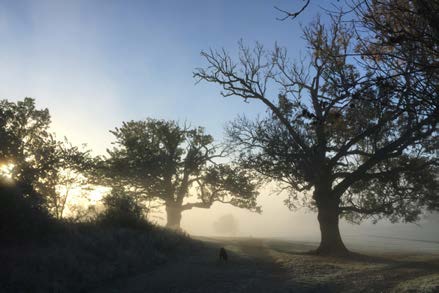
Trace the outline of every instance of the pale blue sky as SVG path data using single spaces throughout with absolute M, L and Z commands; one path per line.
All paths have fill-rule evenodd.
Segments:
M 314 1 L 307 11 L 295 21 L 280 22 L 275 19 L 280 13 L 274 9 L 273 5 L 294 9 L 303 3 L 287 0 L 267 1 L 233 0 L 217 1 L 196 0 L 186 1 L 158 1 L 86 0 L 82 1 L 38 0 L 0 0 L 0 78 L 1 82 L 0 97 L 15 100 L 28 96 L 35 97 L 39 106 L 48 107 L 53 116 L 54 128 L 60 135 L 65 135 L 76 143 L 88 143 L 96 152 L 103 152 L 111 138 L 107 131 L 118 125 L 124 120 L 141 119 L 147 117 L 186 120 L 206 127 L 207 131 L 221 139 L 223 124 L 242 112 L 253 113 L 263 110 L 257 105 L 248 105 L 234 98 L 225 100 L 219 96 L 220 87 L 203 83 L 196 85 L 191 73 L 204 64 L 199 52 L 204 49 L 224 47 L 236 53 L 237 43 L 241 38 L 251 46 L 256 40 L 271 48 L 277 40 L 280 45 L 288 47 L 293 59 L 304 47 L 299 23 L 307 24 L 318 11 L 319 1 Z
M 16 100 L 29 96 L 36 98 L 39 107 L 48 107 L 52 113 L 54 130 L 61 136 L 66 136 L 76 144 L 86 143 L 98 153 L 103 153 L 112 138 L 108 131 L 119 125 L 122 121 L 142 119 L 147 117 L 186 120 L 206 127 L 208 131 L 221 140 L 224 123 L 243 113 L 251 115 L 265 110 L 259 104 L 246 104 L 235 98 L 221 98 L 219 86 L 203 83 L 196 85 L 192 75 L 194 69 L 204 64 L 199 54 L 202 49 L 225 48 L 236 53 L 237 43 L 241 38 L 248 44 L 259 41 L 270 49 L 276 42 L 288 48 L 291 59 L 298 58 L 300 51 L 305 52 L 299 23 L 308 24 L 319 11 L 319 4 L 328 7 L 330 1 L 312 1 L 308 9 L 294 21 L 279 22 L 275 18 L 281 14 L 272 7 L 277 6 L 293 10 L 304 2 L 297 0 L 175 0 L 145 1 L 125 0 L 0 0 L 0 98 Z M 227 213 L 234 213 L 241 225 L 240 231 L 243 235 L 298 237 L 319 235 L 315 214 L 292 213 L 283 205 L 282 198 L 268 197 L 265 193 L 261 200 L 265 213 L 258 215 L 228 206 L 216 205 L 210 210 L 194 210 L 183 214 L 183 227 L 194 234 L 208 234 L 218 216 Z M 411 225 L 391 225 L 384 223 L 379 225 L 343 226 L 344 235 L 378 234 L 437 239 L 431 233 L 434 222 L 421 228 Z

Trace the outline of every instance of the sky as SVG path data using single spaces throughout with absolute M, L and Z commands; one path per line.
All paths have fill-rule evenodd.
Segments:
M 139 1 L 105 0 L 0 0 L 0 98 L 16 101 L 28 96 L 35 98 L 39 108 L 50 108 L 54 130 L 59 137 L 65 136 L 76 145 L 85 143 L 96 154 L 104 154 L 112 140 L 109 130 L 120 125 L 122 121 L 143 119 L 147 117 L 179 120 L 202 126 L 218 140 L 223 139 L 223 128 L 225 123 L 244 113 L 251 117 L 264 111 L 264 107 L 256 103 L 245 103 L 237 98 L 220 96 L 220 88 L 214 84 L 196 83 L 192 76 L 195 69 L 205 65 L 200 55 L 201 50 L 226 48 L 233 55 L 237 50 L 239 39 L 251 46 L 257 41 L 270 48 L 276 43 L 287 48 L 291 59 L 296 59 L 306 52 L 300 26 L 309 23 L 330 1 L 312 1 L 308 9 L 295 20 L 279 21 L 275 18 L 283 15 L 274 6 L 292 10 L 299 8 L 302 1 L 280 0 L 184 0 Z M 260 200 L 264 210 L 262 216 L 224 205 L 216 205 L 210 210 L 192 210 L 184 213 L 182 226 L 192 234 L 213 234 L 212 226 L 216 219 L 225 214 L 232 214 L 237 218 L 241 235 L 287 237 L 317 237 L 318 227 L 315 214 L 303 210 L 293 213 L 284 206 L 282 197 L 271 196 L 265 190 Z M 344 224 L 343 233 L 355 235 L 377 234 L 390 235 L 404 235 L 408 237 L 433 238 L 430 228 L 436 220 L 429 218 L 423 220 L 424 226 L 379 224 L 355 226 Z
M 279 15 L 272 6 L 288 7 L 289 1 L 157 1 L 86 0 L 82 1 L 30 0 L 0 0 L 0 64 L 4 70 L 0 74 L 3 86 L 0 90 L 0 97 L 14 100 L 29 96 L 34 97 L 40 107 L 48 107 L 51 112 L 55 130 L 75 143 L 87 143 L 96 153 L 103 153 L 111 140 L 108 130 L 120 125 L 122 121 L 142 119 L 146 117 L 185 120 L 197 125 L 205 126 L 209 132 L 221 139 L 224 123 L 233 119 L 239 113 L 251 113 L 258 105 L 248 105 L 236 99 L 222 99 L 217 86 L 203 83 L 196 85 L 192 75 L 194 70 L 204 64 L 199 52 L 211 48 L 226 48 L 232 52 L 236 52 L 238 40 L 242 39 L 251 46 L 256 40 L 272 48 L 276 40 L 280 40 L 294 52 L 302 50 L 299 24 L 275 21 L 275 17 Z

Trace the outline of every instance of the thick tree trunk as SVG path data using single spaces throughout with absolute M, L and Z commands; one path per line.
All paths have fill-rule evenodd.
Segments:
M 321 241 L 316 253 L 322 255 L 343 255 L 349 253 L 343 242 L 340 234 L 339 227 L 339 219 L 338 204 L 335 202 L 328 202 L 330 203 L 322 204 L 318 205 L 318 219 L 320 227 L 321 235 Z
M 167 218 L 167 222 L 166 227 L 174 229 L 180 229 L 180 224 L 182 216 L 182 207 L 174 204 L 167 204 L 166 207 Z

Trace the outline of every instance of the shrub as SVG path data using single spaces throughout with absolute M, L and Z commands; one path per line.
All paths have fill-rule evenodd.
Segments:
M 2 243 L 32 240 L 39 238 L 44 238 L 45 235 L 55 228 L 56 224 L 44 208 L 40 205 L 35 203 L 33 199 L 25 196 L 21 193 L 19 188 L 0 184 L 0 238 Z
M 112 192 L 108 195 L 104 197 L 102 201 L 105 209 L 97 218 L 97 222 L 105 226 L 123 227 L 130 228 L 141 228 L 149 225 L 145 217 L 144 216 L 142 207 L 136 202 L 136 200 L 122 189 L 120 188 L 113 188 Z

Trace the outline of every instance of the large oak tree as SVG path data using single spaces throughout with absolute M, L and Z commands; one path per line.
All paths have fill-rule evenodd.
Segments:
M 429 79 L 421 85 L 415 75 L 394 71 L 373 70 L 366 61 L 362 63 L 354 57 L 371 58 L 370 52 L 363 52 L 365 41 L 353 26 L 342 21 L 341 17 L 334 17 L 328 27 L 318 20 L 303 31 L 309 54 L 299 62 L 293 63 L 288 59 L 286 50 L 278 47 L 270 52 L 258 44 L 253 50 L 241 45 L 239 57 L 236 61 L 225 51 L 203 51 L 202 55 L 207 63 L 206 67 L 197 70 L 194 75 L 198 79 L 218 84 L 223 88 L 222 95 L 226 97 L 233 96 L 249 101 L 256 100 L 267 106 L 267 115 L 255 120 L 242 117 L 231 123 L 228 130 L 231 143 L 239 150 L 239 161 L 242 166 L 258 172 L 261 176 L 279 182 L 290 191 L 288 205 L 294 207 L 301 203 L 317 210 L 321 234 L 321 242 L 317 252 L 321 254 L 347 253 L 346 248 L 341 238 L 338 224 L 340 216 L 355 221 L 370 217 L 377 219 L 384 217 L 394 220 L 415 221 L 425 208 L 437 208 L 439 187 L 437 150 L 438 144 L 439 100 L 437 96 L 437 79 Z
M 257 191 L 257 184 L 249 173 L 229 164 L 217 162 L 224 155 L 214 143 L 212 136 L 205 133 L 203 128 L 181 125 L 173 121 L 147 119 L 143 121 L 136 121 L 124 122 L 122 126 L 110 132 L 115 136 L 114 147 L 108 151 L 108 157 L 100 163 L 99 170 L 104 179 L 106 185 L 122 187 L 140 202 L 145 202 L 151 200 L 158 200 L 166 206 L 167 226 L 173 228 L 180 228 L 182 212 L 194 208 L 210 208 L 214 202 L 226 203 L 256 211 L 260 210 L 256 203 Z

